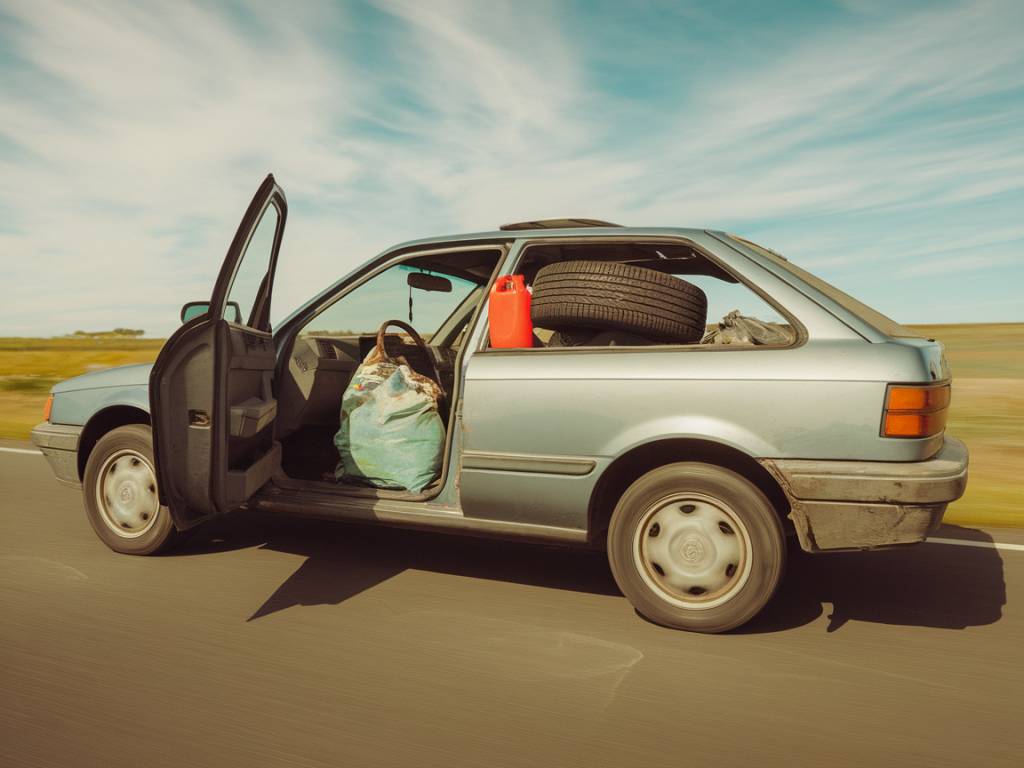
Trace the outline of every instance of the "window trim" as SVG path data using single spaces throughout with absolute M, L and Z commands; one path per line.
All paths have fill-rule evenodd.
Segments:
M 514 274 L 530 248 L 539 245 L 627 243 L 675 245 L 684 244 L 702 255 L 760 298 L 788 321 L 796 334 L 793 342 L 783 345 L 750 345 L 746 346 L 690 344 L 656 344 L 640 346 L 590 347 L 539 347 L 498 349 L 489 347 L 489 316 L 483 320 L 480 337 L 474 354 L 502 355 L 517 354 L 595 354 L 622 353 L 631 354 L 672 351 L 695 352 L 739 352 L 788 350 L 803 346 L 809 338 L 806 328 L 790 311 L 762 289 L 704 247 L 688 238 L 677 236 L 617 236 L 590 236 L 544 237 L 522 240 L 515 261 L 504 274 Z
M 277 218 L 266 269 L 256 291 L 248 317 L 244 317 L 240 323 L 230 323 L 235 326 L 270 333 L 269 312 L 272 299 L 273 279 L 280 250 L 286 216 L 286 212 L 278 202 L 274 193 L 272 193 L 258 215 L 253 226 L 248 233 L 239 258 L 235 262 L 225 291 L 222 305 L 219 309 L 218 316 L 222 318 L 230 301 L 235 282 L 248 253 L 248 249 L 268 210 L 274 208 Z M 210 311 L 214 311 L 214 296 L 210 296 Z

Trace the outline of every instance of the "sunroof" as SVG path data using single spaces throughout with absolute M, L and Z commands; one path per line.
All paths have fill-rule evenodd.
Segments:
M 620 227 L 623 226 L 602 220 L 583 218 L 563 218 L 561 219 L 549 219 L 511 223 L 500 226 L 500 230 L 505 231 L 544 229 L 581 228 L 586 227 Z

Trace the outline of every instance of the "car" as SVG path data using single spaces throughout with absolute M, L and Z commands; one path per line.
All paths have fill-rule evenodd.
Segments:
M 269 312 L 287 213 L 286 196 L 271 175 L 259 187 L 232 240 L 208 301 L 190 302 L 155 362 L 84 374 L 53 386 L 46 419 L 31 435 L 60 481 L 82 488 L 87 516 L 98 537 L 117 553 L 148 554 L 166 550 L 206 519 L 242 508 L 606 549 L 615 582 L 640 614 L 663 626 L 706 632 L 730 631 L 757 616 L 779 586 L 788 550 L 816 552 L 871 549 L 924 541 L 966 486 L 968 458 L 964 444 L 944 433 L 952 380 L 941 344 L 912 332 L 764 247 L 718 230 L 622 227 L 590 218 L 523 222 L 484 232 L 419 240 L 396 245 L 323 290 L 272 329 Z M 400 317 L 422 335 L 388 334 L 407 364 L 435 380 L 444 394 L 436 406 L 445 426 L 443 455 L 436 479 L 419 491 L 337 482 L 339 403 L 362 361 Z M 533 288 L 534 343 L 509 349 L 489 343 L 489 297 L 496 280 L 516 275 Z M 755 316 L 778 333 L 761 341 L 722 331 L 736 319 Z M 705 318 L 708 308 L 729 314 L 716 326 Z

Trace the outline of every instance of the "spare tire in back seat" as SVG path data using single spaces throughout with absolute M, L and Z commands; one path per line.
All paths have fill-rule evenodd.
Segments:
M 671 275 L 629 264 L 593 261 L 568 261 L 548 265 L 539 270 L 533 284 L 531 312 L 533 325 L 558 331 L 584 327 L 628 331 L 648 338 L 671 343 L 699 342 L 705 333 L 707 302 L 705 294 L 699 287 Z

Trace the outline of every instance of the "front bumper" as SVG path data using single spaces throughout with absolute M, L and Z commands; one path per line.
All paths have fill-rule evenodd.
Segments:
M 44 421 L 31 431 L 31 441 L 45 455 L 59 482 L 72 487 L 81 488 L 81 483 L 79 475 L 77 450 L 82 426 L 52 424 Z
M 895 463 L 886 462 L 765 459 L 759 461 L 781 485 L 790 502 L 792 519 L 802 548 L 807 551 L 872 548 L 923 541 L 940 523 L 948 503 L 963 495 L 967 483 L 968 453 L 966 446 L 956 438 L 946 437 L 942 449 L 931 459 L 919 462 Z

